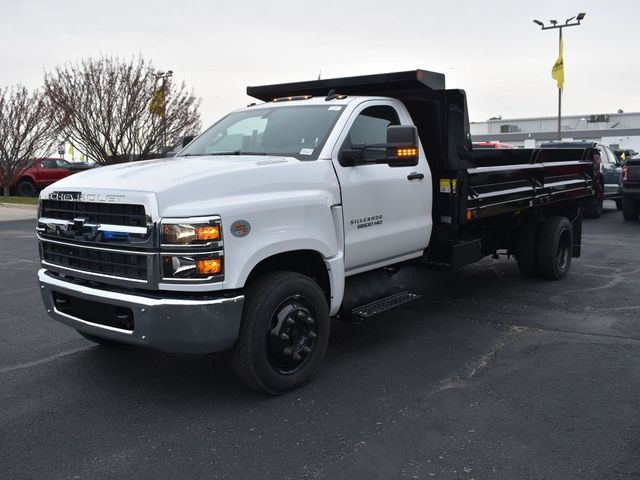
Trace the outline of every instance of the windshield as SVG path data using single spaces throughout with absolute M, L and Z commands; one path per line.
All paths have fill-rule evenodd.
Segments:
M 305 106 L 276 106 L 269 108 L 250 109 L 230 114 L 211 127 L 183 150 L 178 156 L 188 156 L 234 154 L 238 155 L 247 154 L 291 156 L 303 160 L 316 160 L 328 136 L 336 122 L 343 108 L 339 106 L 307 105 Z

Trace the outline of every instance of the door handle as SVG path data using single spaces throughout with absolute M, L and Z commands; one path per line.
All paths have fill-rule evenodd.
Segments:
M 413 180 L 417 179 L 420 180 L 424 178 L 424 174 L 416 172 L 411 172 L 407 177 L 408 180 Z

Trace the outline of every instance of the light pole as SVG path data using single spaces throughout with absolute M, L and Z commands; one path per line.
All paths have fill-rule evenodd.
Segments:
M 566 20 L 564 24 L 558 24 L 557 20 L 550 20 L 551 25 L 547 26 L 542 22 L 536 19 L 532 21 L 540 26 L 542 30 L 559 29 L 559 59 L 563 61 L 562 57 L 563 53 L 562 38 L 562 29 L 566 27 L 579 26 L 587 13 L 582 12 L 577 15 Z M 562 140 L 561 127 L 561 114 L 562 92 L 562 88 L 560 85 L 558 88 L 558 140 Z M 562 65 L 563 71 L 564 76 L 564 68 Z M 575 21 L 571 23 L 574 19 Z
M 154 76 L 156 80 L 161 79 L 162 81 L 161 90 L 162 88 L 162 152 L 163 156 L 166 148 L 166 93 L 167 95 L 166 86 L 166 80 L 172 76 L 173 72 L 171 69 L 165 72 L 161 71 L 157 72 L 151 71 L 150 74 Z

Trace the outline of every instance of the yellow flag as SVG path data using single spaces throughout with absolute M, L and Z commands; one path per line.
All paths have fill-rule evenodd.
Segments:
M 563 50 L 563 41 L 564 40 L 560 39 L 559 50 L 559 54 L 552 68 L 551 77 L 556 80 L 558 89 L 563 90 L 564 78 Z
M 163 87 L 159 87 L 154 93 L 150 101 L 149 106 L 149 111 L 153 114 L 157 115 L 164 118 L 165 98 L 165 92 Z
M 69 144 L 69 148 L 68 151 L 69 155 L 74 155 L 74 148 L 73 144 Z

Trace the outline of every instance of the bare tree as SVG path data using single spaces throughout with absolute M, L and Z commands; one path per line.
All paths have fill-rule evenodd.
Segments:
M 102 57 L 95 59 L 88 59 L 78 64 L 69 64 L 45 75 L 45 90 L 53 105 L 63 134 L 81 152 L 102 165 L 152 157 L 165 147 L 163 139 L 177 139 L 183 135 L 197 133 L 200 128 L 199 106 L 201 101 L 183 84 L 175 86 L 168 77 L 161 85 L 157 82 L 152 65 L 140 57 L 127 62 L 115 57 Z
M 36 90 L 31 95 L 23 85 L 17 85 L 10 88 L 0 89 L 0 185 L 3 190 L 3 195 L 8 197 L 10 186 L 29 159 L 42 151 L 51 147 L 57 133 L 55 127 L 49 102 L 46 96 Z

